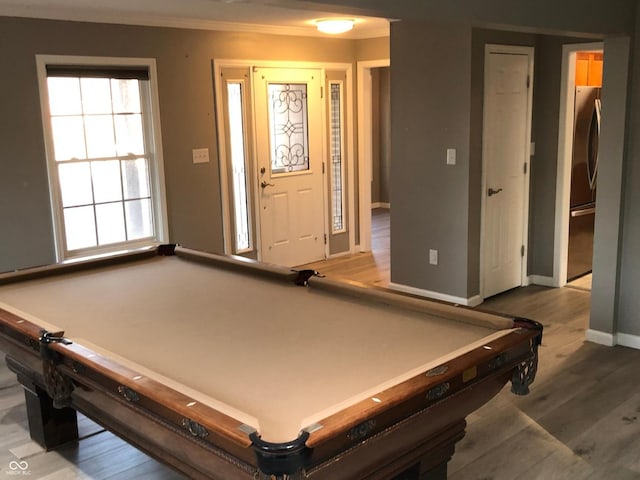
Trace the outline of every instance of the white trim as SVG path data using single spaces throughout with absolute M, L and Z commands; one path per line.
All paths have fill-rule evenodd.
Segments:
M 590 329 L 588 329 L 585 336 L 585 340 L 594 343 L 610 347 L 617 345 L 617 335 Z
M 234 183 L 229 173 L 229 161 L 226 150 L 226 138 L 219 138 L 217 144 L 219 157 L 219 166 L 221 173 L 221 178 L 226 178 L 227 182 L 221 182 L 221 194 L 224 250 L 226 253 L 240 255 L 250 253 L 256 250 L 257 237 L 254 227 L 255 207 L 252 203 L 253 191 L 253 165 L 252 161 L 253 149 L 250 141 L 252 129 L 252 117 L 247 115 L 251 110 L 250 100 L 251 82 L 249 78 L 244 76 L 228 76 L 220 81 L 220 91 L 221 95 L 216 103 L 216 119 L 222 121 L 222 126 L 219 130 L 221 134 L 226 134 L 225 125 L 229 119 L 225 113 L 225 104 L 228 109 L 228 85 L 235 83 L 241 85 L 241 89 L 243 132 L 245 152 L 245 174 L 248 224 L 249 236 L 249 247 L 241 250 L 236 250 L 236 244 L 237 240 L 234 228 L 235 224 L 235 206 L 231 200 L 236 195 L 230 185 Z M 217 78 L 222 79 L 222 73 Z M 228 236 L 225 232 L 229 232 Z
M 538 275 L 529 275 L 527 285 L 531 284 L 549 287 L 555 287 L 555 281 L 553 277 Z
M 388 288 L 401 292 L 437 300 L 448 302 L 457 305 L 461 305 L 474 307 L 480 305 L 482 302 L 482 298 L 478 295 L 468 298 L 458 297 L 417 288 L 401 284 L 398 284 L 391 282 Z
M 617 333 L 617 344 L 623 346 L 636 349 L 640 349 L 640 336 L 622 333 Z
M 35 56 L 41 107 L 41 117 L 43 124 L 46 161 L 49 181 L 50 201 L 53 222 L 56 259 L 59 262 L 75 257 L 100 254 L 109 254 L 115 252 L 168 241 L 168 223 L 161 128 L 159 94 L 157 75 L 156 60 L 152 58 L 80 56 L 38 54 Z M 153 204 L 155 237 L 149 240 L 133 241 L 76 251 L 70 255 L 66 251 L 62 237 L 64 220 L 62 216 L 62 203 L 59 193 L 59 188 L 51 188 L 52 184 L 58 184 L 57 170 L 55 166 L 53 140 L 50 117 L 46 66 L 51 65 L 68 65 L 71 64 L 86 66 L 94 65 L 105 66 L 132 66 L 148 68 L 149 76 L 148 100 L 151 106 L 149 118 L 151 123 L 152 152 L 148 152 L 150 160 L 150 178 Z
M 356 253 L 356 185 L 355 180 L 356 158 L 354 135 L 356 130 L 355 93 L 353 74 L 353 68 L 350 63 L 346 70 L 346 96 L 347 120 L 345 127 L 347 157 L 347 176 L 348 196 L 347 200 L 348 210 L 347 214 L 348 222 L 349 241 L 350 253 Z
M 347 158 L 348 211 L 351 253 L 356 252 L 355 237 L 355 191 L 354 170 L 353 99 L 353 65 L 348 63 L 312 62 L 292 62 L 268 60 L 216 59 L 213 60 L 215 98 L 221 99 L 224 93 L 220 79 L 223 68 L 244 68 L 251 69 L 259 67 L 267 68 L 298 69 L 313 69 L 320 70 L 322 79 L 326 70 L 344 70 L 346 75 L 345 86 L 345 94 L 347 98 L 347 108 L 351 121 L 346 122 L 345 127 Z M 223 241 L 225 253 L 232 253 L 231 211 L 228 184 L 228 169 L 226 163 L 226 154 L 224 116 L 222 101 L 218 100 L 216 104 L 216 120 L 218 139 L 218 150 L 220 161 L 220 175 L 223 221 Z M 256 225 L 254 249 L 257 253 L 258 259 L 261 259 L 261 235 L 258 194 L 257 175 L 252 175 L 252 187 L 251 191 Z M 330 214 L 326 204 L 328 168 L 326 168 L 323 180 L 323 223 L 326 233 L 330 220 Z M 323 154 L 326 161 L 326 101 L 322 98 Z M 251 151 L 251 172 L 257 172 L 257 158 L 255 150 L 255 141 L 251 141 L 248 146 Z M 253 121 L 247 136 L 255 139 L 256 132 L 254 102 L 251 97 L 251 108 L 253 112 Z M 252 96 L 256 93 L 251 74 L 250 77 Z M 325 247 L 325 256 L 328 256 L 328 243 Z M 324 89 L 325 82 L 321 80 L 321 84 Z
M 604 47 L 603 43 L 587 43 L 583 44 L 563 45 L 561 81 L 557 168 L 555 216 L 553 286 L 558 287 L 564 286 L 567 282 L 568 240 L 569 234 L 570 191 L 575 99 L 575 75 L 576 53 L 583 51 L 603 51 Z
M 610 347 L 618 345 L 630 348 L 639 349 L 640 351 L 640 336 L 623 333 L 616 333 L 612 334 L 591 329 L 588 329 L 585 336 L 585 340 L 594 343 Z
M 385 209 L 390 209 L 390 203 L 388 202 L 377 202 L 371 204 L 371 208 L 374 209 L 382 208 Z
M 362 253 L 371 251 L 371 197 L 372 163 L 372 90 L 371 68 L 390 67 L 390 59 L 381 59 L 379 60 L 363 61 L 357 62 L 358 132 L 358 145 L 359 201 L 359 224 L 360 240 L 359 249 Z
M 351 252 L 347 251 L 343 251 L 345 252 L 339 252 L 334 254 L 330 254 L 327 256 L 327 260 L 332 259 L 334 259 L 342 257 L 346 257 L 351 255 Z M 320 272 L 321 274 L 323 273 L 321 272 Z
M 217 143 L 220 177 L 220 185 L 222 214 L 223 236 L 223 248 L 225 254 L 232 254 L 234 249 L 234 236 L 232 231 L 231 212 L 231 192 L 229 188 L 229 181 L 228 162 L 226 140 L 226 131 L 224 123 L 225 113 L 223 97 L 226 93 L 223 88 L 225 83 L 220 80 L 222 77 L 222 67 L 217 68 L 214 60 L 213 64 L 214 70 L 214 91 L 216 100 L 215 105 L 215 121 L 217 128 L 218 139 Z M 254 206 L 250 206 L 250 214 L 253 215 Z M 250 185 L 248 185 L 249 196 L 252 189 Z M 246 89 L 242 94 L 246 97 Z M 250 128 L 250 126 L 245 124 L 245 128 Z M 244 80 L 249 83 L 249 78 Z M 251 197 L 247 200 L 251 203 Z
M 527 163 L 527 168 L 523 179 L 524 185 L 523 189 L 522 242 L 524 253 L 521 260 L 521 286 L 527 285 L 529 281 L 528 272 L 528 242 L 530 191 L 530 175 L 533 158 L 531 156 L 531 143 L 533 108 L 533 95 L 534 65 L 535 51 L 534 47 L 528 47 L 507 45 L 485 44 L 484 70 L 485 80 L 485 91 L 482 95 L 486 102 L 486 67 L 488 54 L 515 54 L 528 55 L 528 72 L 530 84 L 527 94 L 527 109 L 525 149 L 524 156 Z M 486 162 L 487 156 L 485 139 L 486 109 L 483 110 L 483 140 L 481 186 L 481 221 L 480 244 L 480 297 L 485 299 L 485 261 L 484 257 L 485 243 L 485 231 L 486 195 L 483 193 L 487 191 L 486 176 Z
M 150 78 L 149 80 L 150 84 L 149 92 L 152 109 L 151 115 L 152 121 L 151 126 L 155 160 L 150 167 L 155 170 L 155 176 L 152 169 L 151 181 L 155 183 L 156 194 L 159 205 L 156 205 L 156 221 L 158 222 L 156 226 L 156 236 L 159 242 L 164 242 L 169 241 L 169 226 L 167 210 L 166 191 L 166 185 L 164 171 L 164 163 L 162 143 L 161 122 L 157 68 L 155 59 L 147 59 Z

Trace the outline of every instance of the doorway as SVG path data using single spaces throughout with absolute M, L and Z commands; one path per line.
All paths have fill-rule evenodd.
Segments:
M 529 172 L 530 137 L 531 133 L 533 48 L 487 45 L 485 51 L 485 78 L 483 144 L 483 174 L 481 259 L 482 263 L 482 285 L 483 299 L 526 283 L 526 251 L 528 224 Z
M 589 74 L 588 54 L 597 54 L 602 55 L 604 47 L 602 43 L 565 45 L 563 49 L 563 59 L 561 84 L 560 115 L 556 196 L 556 215 L 554 269 L 552 282 L 553 286 L 562 287 L 569 280 L 589 272 L 593 255 L 593 229 L 592 225 L 595 220 L 595 183 L 596 177 L 592 161 L 589 172 L 587 163 L 583 165 L 584 181 L 594 186 L 593 192 L 586 192 L 589 197 L 593 196 L 593 205 L 586 205 L 587 202 L 579 202 L 572 192 L 572 180 L 576 118 L 576 92 L 578 87 L 589 87 L 578 85 L 580 83 L 593 83 L 594 79 L 586 78 L 584 82 L 578 79 Z M 572 257 L 570 260 L 570 237 L 574 237 Z M 590 130 L 594 111 L 586 125 L 587 130 Z M 590 278 L 580 283 L 590 286 Z M 586 227 L 577 230 L 570 228 L 578 223 L 577 227 Z M 590 147 L 585 142 L 584 151 Z M 594 82 L 601 83 L 601 77 Z M 598 67 L 602 68 L 602 61 Z M 592 152 L 595 145 L 591 145 Z M 583 262 L 586 257 L 587 263 Z
M 372 198 L 374 134 L 373 112 L 374 108 L 373 73 L 375 69 L 390 67 L 390 59 L 375 60 L 358 62 L 357 78 L 358 112 L 358 156 L 359 160 L 358 179 L 358 196 L 359 206 L 358 210 L 359 230 L 359 243 L 361 252 L 370 252 L 372 248 Z
M 258 63 L 239 60 L 219 60 L 213 62 L 216 94 L 216 115 L 219 140 L 220 178 L 224 234 L 224 252 L 273 263 L 295 266 L 323 259 L 331 255 L 332 248 L 348 248 L 355 253 L 355 210 L 354 155 L 355 137 L 352 122 L 354 106 L 352 64 L 328 63 L 262 61 Z M 336 147 L 340 151 L 338 168 L 334 164 Z M 333 245 L 338 232 L 340 246 Z M 339 228 L 335 225 L 336 218 L 341 220 Z M 339 94 L 335 101 L 335 89 Z

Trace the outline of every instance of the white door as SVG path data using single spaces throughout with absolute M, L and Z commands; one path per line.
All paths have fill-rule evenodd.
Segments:
M 524 256 L 524 233 L 526 229 L 528 203 L 526 199 L 528 191 L 526 187 L 530 129 L 529 71 L 530 59 L 529 54 L 495 53 L 488 51 L 485 60 L 484 129 L 484 158 L 485 180 L 484 184 L 483 261 L 483 297 L 485 298 L 521 285 L 526 267 Z
M 256 68 L 254 72 L 259 206 L 261 261 L 289 266 L 305 264 L 325 258 L 324 229 L 323 160 L 321 93 L 321 71 L 316 69 L 295 69 Z

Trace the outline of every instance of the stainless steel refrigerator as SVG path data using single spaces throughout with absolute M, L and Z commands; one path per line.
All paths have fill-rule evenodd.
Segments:
M 601 105 L 601 89 L 596 87 L 577 87 L 575 96 L 574 137 L 571 176 L 569 234 L 567 279 L 571 280 L 590 272 L 592 268 L 594 223 L 595 215 L 597 175 L 598 171 L 598 146 L 600 127 Z

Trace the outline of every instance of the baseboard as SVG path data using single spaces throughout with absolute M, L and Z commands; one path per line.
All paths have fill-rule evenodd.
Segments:
M 623 346 L 640 350 L 640 336 L 622 333 L 617 333 L 617 344 Z
M 392 282 L 389 284 L 389 288 L 401 292 L 437 300 L 449 302 L 449 303 L 473 307 L 482 303 L 482 298 L 478 295 L 468 298 L 458 297 L 440 293 L 438 292 L 434 292 Z
M 552 287 L 556 287 L 558 286 L 555 281 L 553 277 L 544 276 L 538 275 L 531 275 L 527 278 L 529 279 L 529 284 L 533 284 L 543 286 Z
M 618 335 L 599 331 L 590 329 L 588 329 L 586 333 L 585 340 L 594 343 L 610 347 L 614 346 L 618 343 L 617 340 Z
M 331 254 L 327 256 L 327 260 L 348 256 L 358 251 L 359 246 L 358 245 L 354 251 L 355 252 L 348 251 L 340 252 L 333 254 Z
M 371 204 L 371 208 L 374 209 L 379 208 L 390 209 L 390 203 L 386 202 L 377 202 Z

